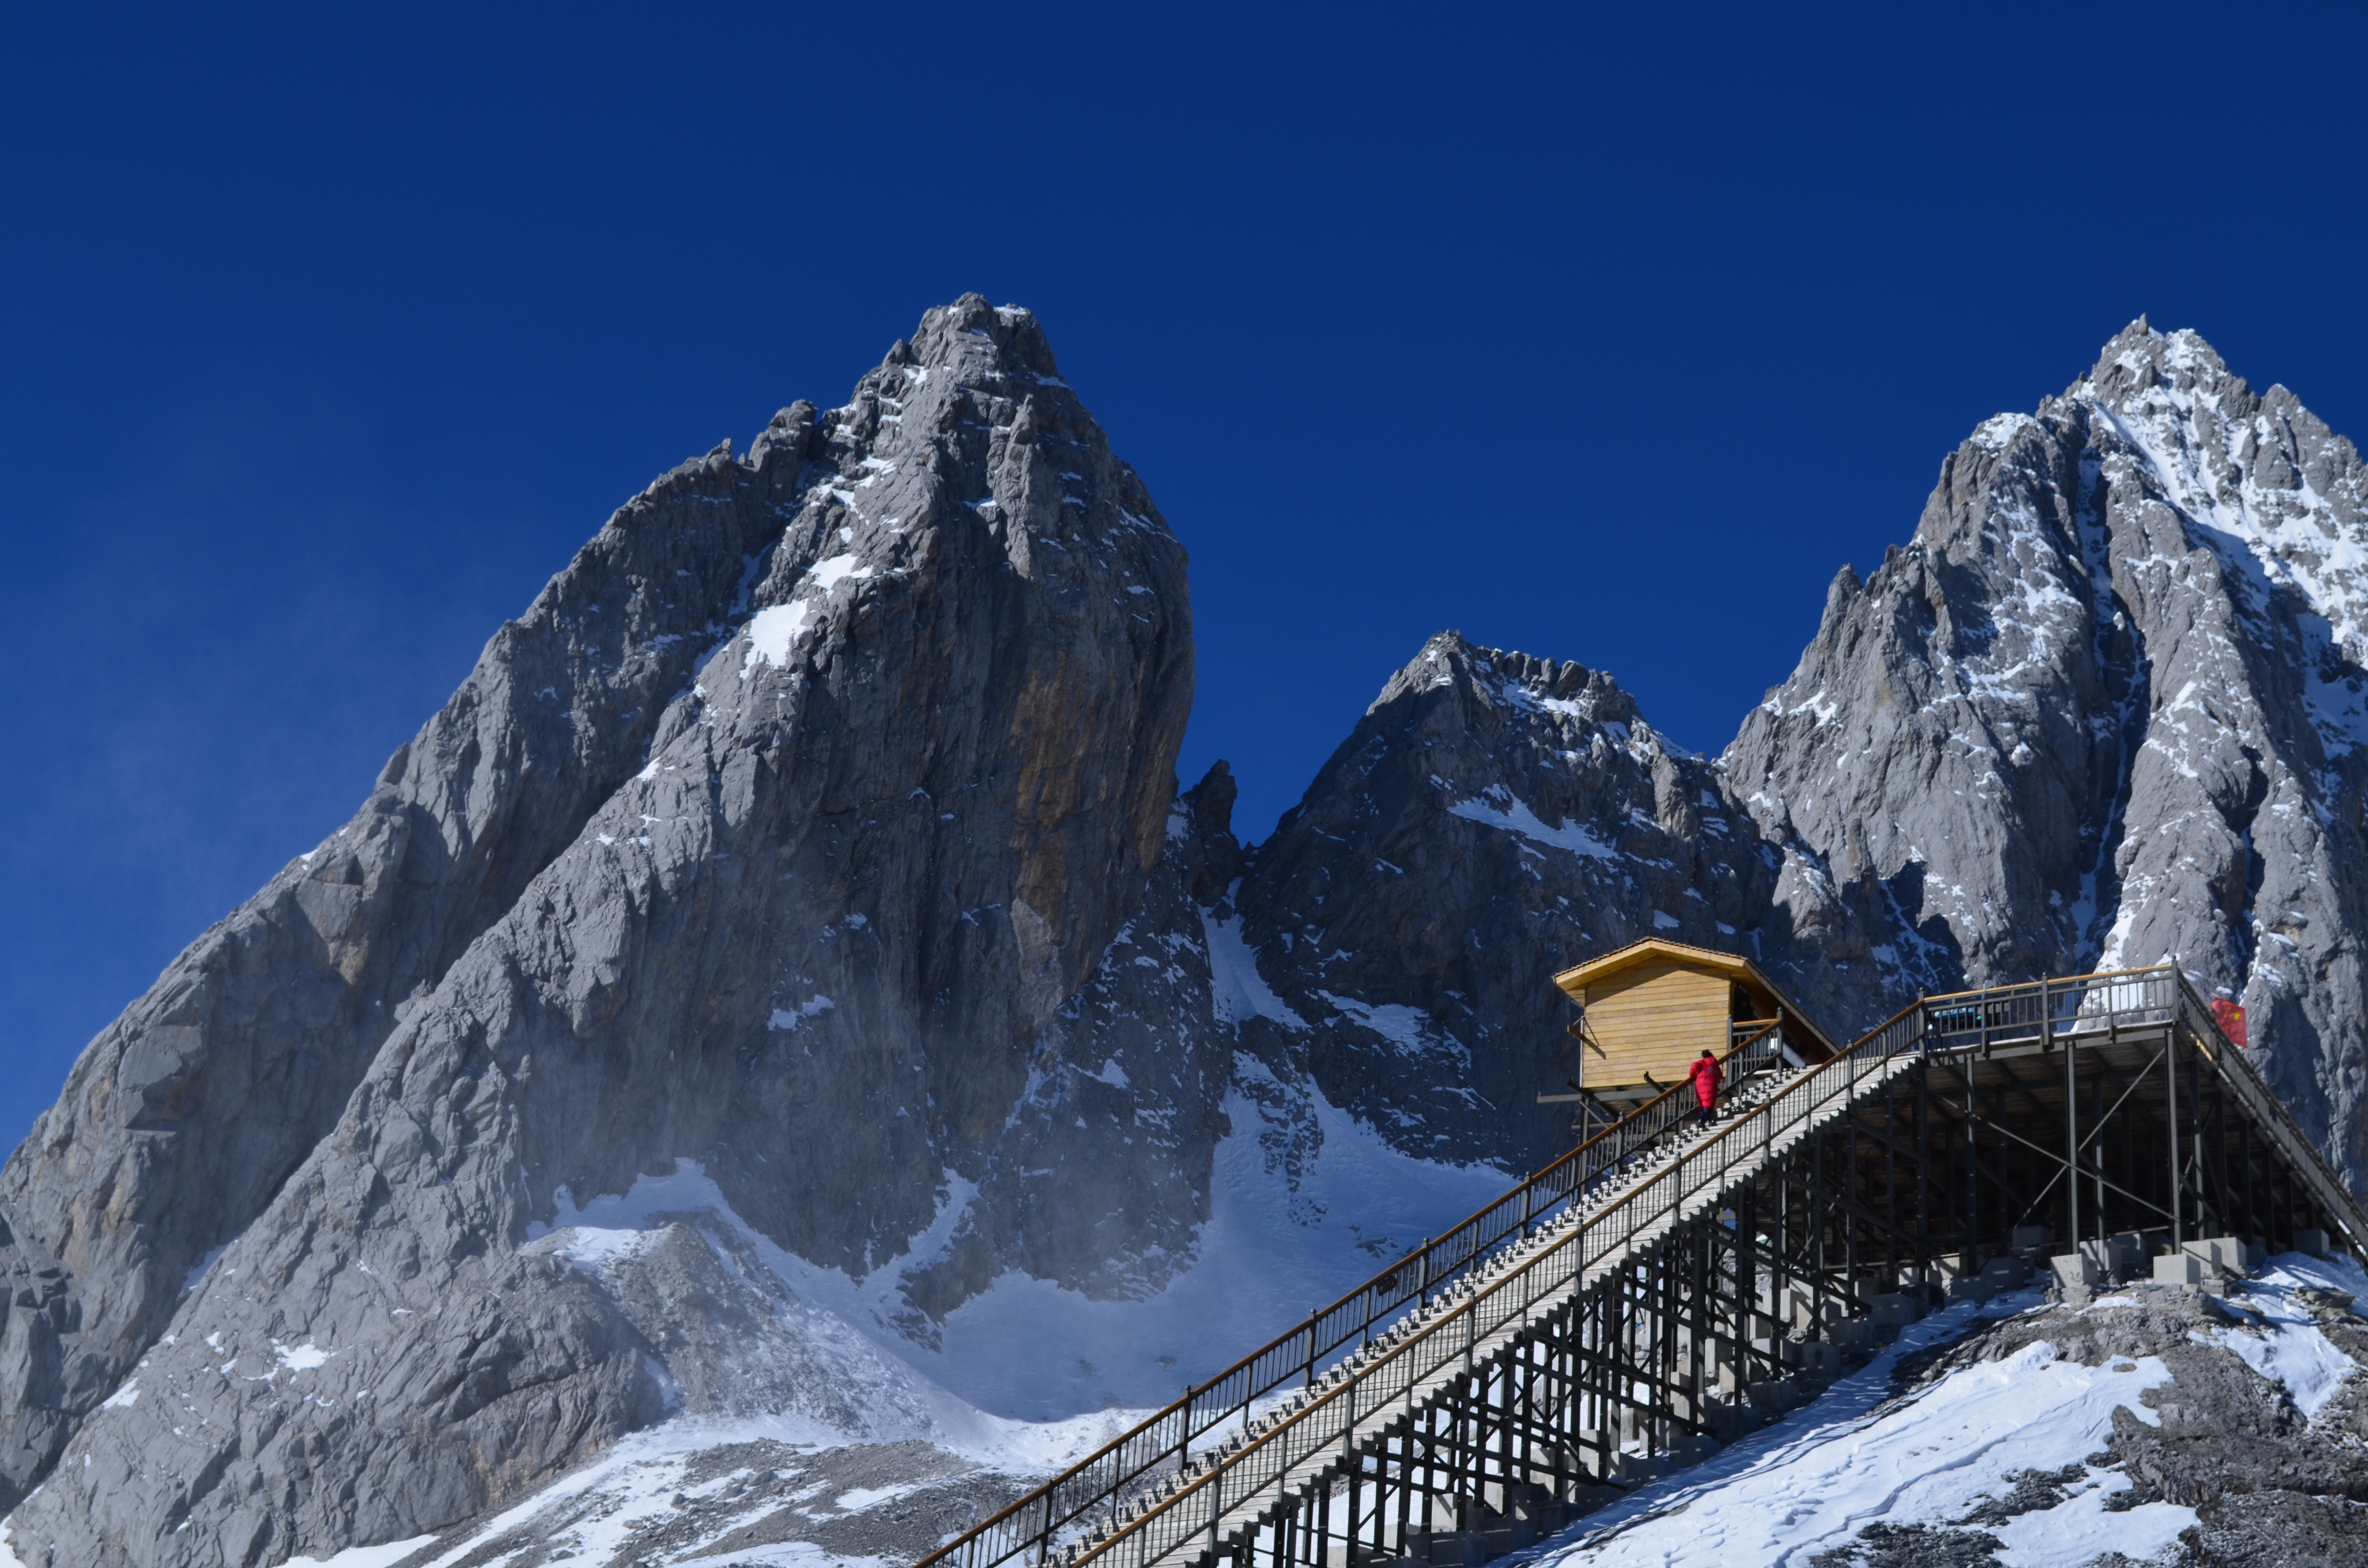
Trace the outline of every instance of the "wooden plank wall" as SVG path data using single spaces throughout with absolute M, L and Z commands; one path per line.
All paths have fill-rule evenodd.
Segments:
M 1603 1050 L 1602 1055 L 1586 1051 L 1582 1082 L 1591 1088 L 1644 1084 L 1647 1072 L 1664 1086 L 1684 1080 L 1694 1060 L 1706 1048 L 1723 1053 L 1726 1048 L 1732 983 L 1727 977 L 1664 961 L 1643 964 L 1588 986 L 1586 1011 L 1588 1032 Z

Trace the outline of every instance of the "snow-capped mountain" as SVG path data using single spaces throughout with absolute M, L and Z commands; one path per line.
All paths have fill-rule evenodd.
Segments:
M 1892 994 L 2179 959 L 2205 986 L 2229 985 L 2247 1005 L 2257 1061 L 2351 1181 L 2368 1170 L 2362 1116 L 2368 986 L 2357 949 L 2368 924 L 2368 868 L 2362 831 L 2368 744 L 2362 712 L 2368 481 L 2356 452 L 2279 387 L 2256 395 L 2192 333 L 2159 335 L 2139 322 L 2108 344 L 2096 368 L 2035 415 L 1989 419 L 1948 460 L 1914 537 L 1862 582 L 1846 568 L 1833 582 L 1820 631 L 1793 676 L 1747 719 L 1723 766 L 1770 844 L 1861 909 Z
M 1567 1137 L 1531 1094 L 1568 1071 L 1551 971 L 1648 934 L 1750 953 L 1842 1035 L 1923 989 L 2179 955 L 2203 980 L 2241 987 L 2271 1074 L 2354 1180 L 2360 1147 L 2363 592 L 2361 465 L 2282 389 L 2257 398 L 2195 338 L 2132 326 L 2063 398 L 1986 424 L 1948 461 L 1914 539 L 1862 581 L 1845 569 L 1803 663 L 1715 759 L 1669 744 L 1606 676 L 1441 633 L 1397 674 L 1267 843 L 1237 842 L 1224 767 L 1179 794 L 1172 773 L 1192 689 L 1184 549 L 1060 372 L 1034 317 L 972 296 L 928 315 L 835 410 L 793 403 L 737 458 L 726 442 L 620 508 L 384 770 L 359 815 L 199 940 L 89 1050 L 1 1177 L 0 1477 L 9 1550 L 24 1563 L 247 1564 L 370 1548 L 343 1566 L 561 1553 L 906 1556 L 1474 1209 Z

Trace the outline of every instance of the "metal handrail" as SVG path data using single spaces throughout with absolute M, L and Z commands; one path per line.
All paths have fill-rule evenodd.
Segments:
M 1827 1062 L 1802 1070 L 1770 1095 L 1617 1192 L 1604 1182 L 1684 1122 L 1683 1085 L 1666 1090 L 1460 1225 L 962 1536 L 923 1559 L 916 1567 L 995 1568 L 1032 1551 L 1042 1564 L 1059 1545 L 1121 1568 L 1142 1568 L 1236 1513 L 1306 1460 L 1351 1439 L 1359 1422 L 1417 1387 L 1544 1299 L 1565 1291 L 1703 1201 L 1714 1201 L 1743 1165 L 1759 1166 L 1891 1075 L 1895 1058 L 1941 1050 L 1984 1049 L 2136 1025 L 2175 1024 L 2185 1028 L 2293 1159 L 2356 1246 L 2368 1240 L 2368 1219 L 2241 1051 L 2211 1047 L 2226 1038 L 2176 966 L 2163 965 L 1919 998 Z M 1743 1077 L 1783 1058 L 1781 1031 L 1771 1025 L 1723 1057 Z M 1366 1346 L 1315 1384 L 1322 1357 L 1361 1335 Z M 1261 1421 L 1257 1403 L 1296 1379 L 1305 1391 Z M 1241 1429 L 1215 1452 L 1194 1456 L 1195 1441 L 1238 1419 Z M 1375 1339 L 1373 1330 L 1411 1304 L 1416 1311 Z M 1526 1257 L 1520 1248 L 1540 1231 L 1547 1235 Z M 1572 1199 L 1601 1197 L 1581 1211 Z
M 2180 987 L 2180 1022 L 2192 1034 L 2203 1055 L 2246 1104 L 2254 1119 L 2277 1142 L 2335 1222 L 2347 1233 L 2351 1250 L 2368 1260 L 2368 1212 L 2325 1159 L 2318 1146 L 2306 1135 L 2282 1099 L 2268 1086 L 2249 1051 L 2230 1040 L 2197 991 L 2181 973 Z
M 1587 1277 L 1612 1267 L 1634 1243 L 1648 1240 L 1708 1190 L 1713 1199 L 1741 1166 L 1757 1167 L 1889 1074 L 1893 1058 L 1912 1054 L 1918 1034 L 1895 1028 L 1904 1013 L 1826 1062 L 1807 1068 L 1771 1096 L 1727 1121 L 1646 1178 L 1560 1227 L 1535 1252 L 1344 1363 L 1324 1384 L 1240 1437 L 1128 1517 L 1116 1518 L 1070 1560 L 1098 1559 L 1119 1568 L 1144 1568 L 1241 1511 L 1307 1459 L 1334 1452 L 1372 1414 L 1412 1395 L 1424 1380 L 1449 1367 L 1467 1367 L 1480 1344 Z M 999 1560 L 965 1557 L 961 1568 Z
M 959 1557 L 958 1568 L 994 1568 L 1032 1551 L 1042 1562 L 1060 1533 L 1098 1513 L 1115 1509 L 1119 1499 L 1163 1470 L 1180 1469 L 1203 1437 L 1238 1420 L 1247 1433 L 1258 1403 L 1292 1381 L 1310 1387 L 1323 1360 L 1353 1340 L 1366 1344 L 1408 1307 L 1419 1312 L 1442 1290 L 1478 1272 L 1511 1244 L 1526 1237 L 1578 1195 L 1590 1192 L 1690 1121 L 1691 1085 L 1680 1084 L 1663 1091 L 1449 1231 L 1214 1377 L 916 1564 L 923 1568 Z M 1715 1058 L 1736 1082 L 1784 1061 L 1782 1023 L 1776 1019 Z

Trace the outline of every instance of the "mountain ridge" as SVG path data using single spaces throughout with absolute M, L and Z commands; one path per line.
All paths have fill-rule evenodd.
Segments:
M 1461 1201 L 1560 1151 L 1565 1126 L 1530 1097 L 1570 1071 L 1553 970 L 1647 934 L 1749 953 L 1839 1036 L 1925 990 L 2171 955 L 2245 995 L 2264 1069 L 2355 1185 L 2361 1178 L 2368 887 L 2353 870 L 2367 786 L 2368 528 L 2358 454 L 2278 388 L 2256 396 L 2197 338 L 2134 324 L 2062 397 L 1986 422 L 1947 460 L 1909 543 L 1832 581 L 1816 638 L 1717 757 L 1668 744 L 1606 674 L 1440 633 L 1395 673 L 1264 842 L 1235 839 L 1230 769 L 1175 787 L 1193 657 L 1184 548 L 1065 381 L 1033 315 L 971 295 L 929 313 L 836 409 L 792 403 L 736 459 L 728 443 L 666 473 L 618 512 L 384 771 L 359 815 L 202 938 L 96 1041 L 0 1178 L 12 1294 L 0 1346 L 0 1482 L 22 1562 L 240 1564 L 443 1532 L 514 1505 L 639 1431 L 790 1411 L 849 1440 L 949 1442 L 1037 1386 L 1030 1421 L 1155 1400 L 1193 1374 L 1149 1337 L 1214 1355 L 1214 1327 L 1252 1339 L 1395 1256 Z M 1192 1282 L 1297 1254 L 1274 1300 L 1210 1305 Z

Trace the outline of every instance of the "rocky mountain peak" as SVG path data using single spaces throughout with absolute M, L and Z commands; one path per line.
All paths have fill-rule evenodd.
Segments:
M 890 1312 L 951 1304 L 946 1272 L 905 1279 L 913 1241 L 981 1189 L 970 1255 L 995 1271 L 1028 1243 L 1019 1172 L 999 1162 L 1073 1006 L 1160 866 L 1192 670 L 1182 550 L 1058 371 L 1032 314 L 967 297 L 923 324 L 838 409 L 792 403 L 735 460 L 727 443 L 669 472 L 620 510 L 486 654 L 359 817 L 202 942 L 84 1057 L 66 1097 L 7 1169 L 6 1209 L 28 1270 L 52 1236 L 69 1244 L 71 1281 L 8 1369 L 20 1485 L 38 1478 L 73 1431 L 84 1448 L 17 1525 L 73 1562 L 93 1518 L 163 1562 L 186 1527 L 231 1562 L 295 1543 L 407 1534 L 650 1420 L 668 1400 L 663 1333 L 627 1288 L 603 1289 L 533 1241 L 587 1204 L 655 1176 L 694 1181 L 735 1228 L 860 1281 L 887 1272 Z M 359 1498 L 328 1477 L 365 1471 L 401 1431 L 438 1432 L 401 1498 Z M 268 1371 L 287 1345 L 322 1346 L 316 1401 L 298 1406 L 218 1370 L 227 1361 Z M 1031 1264 L 1053 1278 L 1090 1267 L 1074 1228 L 1045 1223 Z M 158 1456 L 183 1450 L 220 1485 L 193 1495 Z M 1169 1221 L 1146 1199 L 1140 1225 L 1188 1223 L 1198 1210 L 1188 1175 Z
M 1568 1112 L 1536 1102 L 1578 1072 L 1552 971 L 1649 936 L 1751 956 L 1838 1038 L 1928 991 L 2169 957 L 2242 993 L 2263 1069 L 2356 1180 L 2368 1092 L 2368 687 L 2362 465 L 2282 387 L 2256 396 L 2197 336 L 2133 323 L 2063 394 L 1984 422 L 1945 460 L 1911 535 L 1866 574 L 1836 573 L 1816 638 L 1715 760 L 1668 742 L 1609 673 L 1439 633 L 1397 670 L 1265 843 L 1238 843 L 1226 763 L 1179 794 L 1173 773 L 1193 679 L 1185 551 L 1058 369 L 1036 318 L 971 294 L 926 316 L 836 408 L 791 403 L 737 457 L 724 441 L 632 497 L 486 651 L 459 692 L 386 766 L 355 817 L 201 938 L 97 1041 L 0 1178 L 0 1463 L 13 1551 L 26 1563 L 247 1564 L 460 1528 L 653 1426 L 764 1416 L 837 1442 L 927 1448 L 1000 1416 L 1041 1420 L 1163 1400 L 1568 1144 Z
M 1857 587 L 1838 577 L 1821 629 L 1793 676 L 1748 717 L 1722 764 L 1771 838 L 1827 874 L 1863 865 L 1894 937 L 1873 948 L 1893 993 L 2178 958 L 2206 983 L 2235 986 L 2256 1011 L 2255 1039 L 2269 1062 L 2323 1061 L 2331 1028 L 2362 1010 L 2348 949 L 2318 946 L 2362 896 L 2350 866 L 2364 761 L 2360 637 L 2368 605 L 2356 564 L 2368 542 L 2357 456 L 2281 388 L 2259 397 L 2192 332 L 2157 333 L 2141 320 L 2108 343 L 2095 369 L 2033 414 L 1987 420 L 1945 462 L 1913 540 Z M 2348 1107 L 2358 1091 L 2331 1077 L 2295 1096 Z

